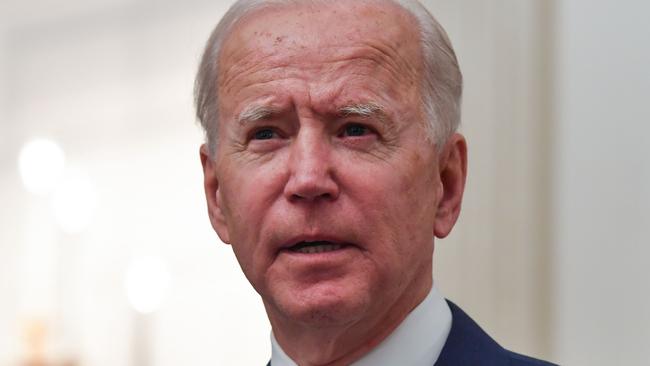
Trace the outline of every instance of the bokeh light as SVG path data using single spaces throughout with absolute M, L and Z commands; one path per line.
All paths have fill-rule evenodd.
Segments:
M 42 138 L 38 138 L 30 141 L 23 146 L 20 153 L 18 162 L 20 174 L 23 182 L 27 190 L 34 194 L 41 195 L 45 195 L 53 191 L 59 183 L 64 171 L 65 161 L 65 156 L 62 148 L 55 142 L 51 140 Z
M 85 230 L 92 220 L 96 205 L 96 196 L 95 189 L 89 178 L 80 172 L 76 171 L 68 171 L 55 191 L 52 198 L 51 206 L 56 222 L 64 232 L 71 234 L 78 234 Z
M 159 309 L 166 297 L 170 282 L 171 277 L 166 264 L 162 259 L 151 256 L 134 258 L 127 269 L 125 280 L 125 287 L 129 304 L 137 311 L 144 314 L 151 313 Z

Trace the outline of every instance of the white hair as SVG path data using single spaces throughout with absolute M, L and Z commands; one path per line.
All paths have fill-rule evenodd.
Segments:
M 419 30 L 424 70 L 420 94 L 424 114 L 427 120 L 425 126 L 428 139 L 440 149 L 446 141 L 457 129 L 460 123 L 460 109 L 462 93 L 462 77 L 452 45 L 444 29 L 418 0 L 375 0 L 394 3 L 400 6 L 417 20 Z M 276 5 L 287 5 L 308 2 L 315 3 L 319 0 L 238 0 L 229 9 L 215 28 L 207 42 L 195 81 L 194 92 L 197 117 L 205 132 L 209 152 L 214 156 L 216 149 L 218 130 L 218 109 L 219 59 L 222 46 L 235 24 L 245 16 L 264 7 Z

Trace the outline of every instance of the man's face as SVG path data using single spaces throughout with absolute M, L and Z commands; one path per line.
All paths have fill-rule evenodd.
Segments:
M 346 324 L 384 315 L 388 309 L 412 305 L 416 297 L 422 298 L 430 288 L 434 230 L 444 192 L 436 149 L 425 138 L 420 97 L 421 61 L 418 35 L 411 19 L 392 6 L 352 5 L 348 2 L 313 7 L 297 6 L 266 10 L 244 19 L 225 42 L 220 62 L 220 120 L 218 148 L 213 162 L 202 149 L 211 222 L 224 242 L 230 243 L 246 276 L 262 297 L 272 322 L 288 318 L 306 324 Z

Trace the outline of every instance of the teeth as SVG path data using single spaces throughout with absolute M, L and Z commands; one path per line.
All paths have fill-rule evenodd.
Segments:
M 310 254 L 320 253 L 334 251 L 339 249 L 343 246 L 340 244 L 318 244 L 320 245 L 306 246 L 293 250 L 299 253 Z

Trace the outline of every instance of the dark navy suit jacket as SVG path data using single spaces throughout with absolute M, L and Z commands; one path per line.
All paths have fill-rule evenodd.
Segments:
M 447 301 L 452 313 L 452 325 L 450 333 L 438 359 L 434 366 L 548 366 L 552 366 L 553 364 L 511 352 L 503 348 L 478 326 L 471 318 L 452 302 Z
M 524 356 L 507 350 L 502 347 L 488 335 L 466 314 L 457 306 L 453 302 L 447 301 L 452 314 L 452 326 L 446 342 L 437 361 L 434 366 L 554 366 L 554 364 Z M 394 365 L 397 366 L 409 366 L 407 365 Z M 270 361 L 267 366 L 271 366 Z

